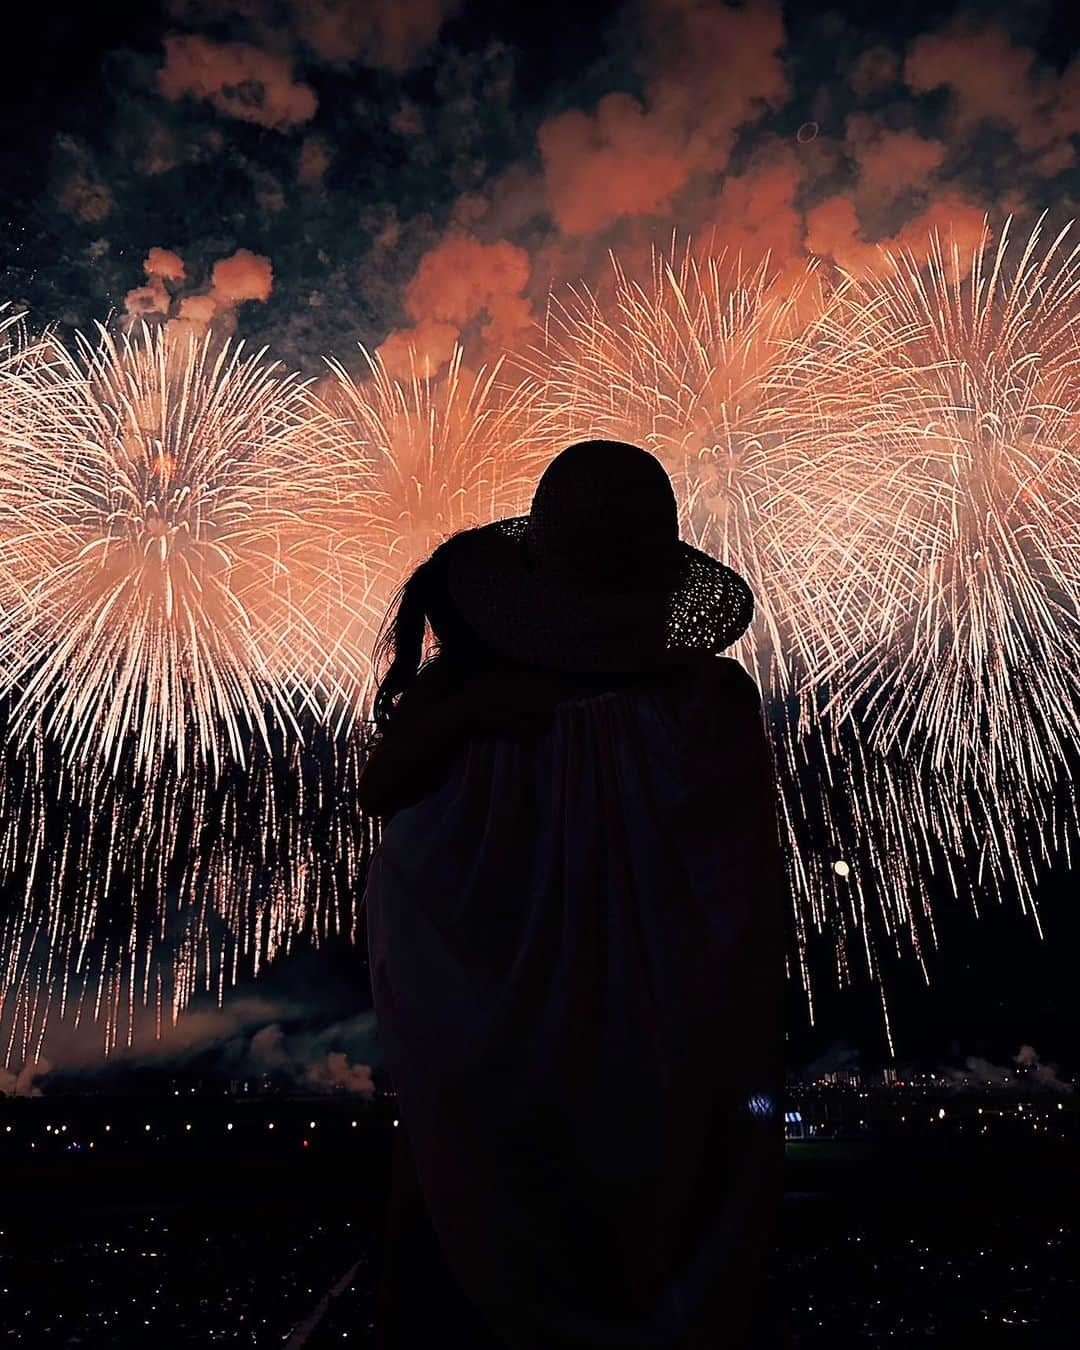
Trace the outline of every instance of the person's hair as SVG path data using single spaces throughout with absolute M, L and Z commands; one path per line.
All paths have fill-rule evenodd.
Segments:
M 429 621 L 431 562 L 424 562 L 414 569 L 393 595 L 376 640 L 373 656 L 375 671 L 384 670 L 379 678 L 372 706 L 372 716 L 377 733 L 382 734 L 386 730 L 398 699 L 414 681 L 423 660 L 425 635 Z
M 438 556 L 433 556 L 415 568 L 393 595 L 376 640 L 373 653 L 374 670 L 384 672 L 378 679 L 372 706 L 372 719 L 378 736 L 385 732 L 402 697 L 412 685 L 420 671 L 434 660 L 450 658 L 464 666 L 489 666 L 506 660 L 499 657 L 467 627 L 452 603 L 442 580 Z M 425 657 L 425 638 L 430 627 L 432 638 L 430 649 Z

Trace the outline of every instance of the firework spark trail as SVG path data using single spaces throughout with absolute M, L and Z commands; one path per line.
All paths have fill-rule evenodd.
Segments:
M 357 900 L 374 832 L 352 809 L 364 749 L 358 735 L 344 742 L 311 719 L 302 743 L 289 728 L 272 727 L 270 750 L 253 740 L 244 765 L 234 762 L 214 777 L 197 763 L 186 772 L 149 776 L 130 754 L 118 773 L 92 775 L 67 763 L 58 744 L 38 736 L 29 746 L 8 745 L 5 755 L 0 864 L 8 906 L 0 930 L 0 1023 L 8 1056 L 21 1063 L 48 1026 L 67 1015 L 100 1022 L 105 1052 L 129 1043 L 137 1011 L 153 1003 L 162 1023 L 172 1024 L 198 993 L 218 995 L 241 974 L 252 974 L 300 941 L 319 942 L 333 933 L 359 940 Z
M 73 987 L 95 986 L 92 1015 L 103 1017 L 106 1050 L 131 1035 L 136 1004 L 171 998 L 173 1019 L 199 988 L 220 988 L 223 971 L 235 978 L 240 956 L 254 969 L 300 934 L 345 928 L 369 830 L 346 811 L 352 792 L 330 801 L 306 790 L 305 775 L 345 788 L 356 779 L 358 744 L 327 747 L 320 718 L 348 671 L 327 660 L 324 635 L 362 607 L 370 579 L 358 549 L 342 569 L 341 527 L 356 527 L 363 480 L 348 479 L 325 415 L 302 384 L 232 344 L 171 340 L 166 332 L 143 329 L 119 343 L 105 333 L 68 353 L 50 340 L 13 355 L 0 372 L 0 582 L 3 597 L 2 640 L 6 732 L 2 845 L 4 890 L 14 901 L 0 940 L 0 1021 L 23 1057 L 40 1042 L 54 1003 L 63 1017 Z
M 25 528 L 21 509 L 28 491 L 18 453 L 9 453 L 38 421 L 35 378 L 47 360 L 48 340 L 28 340 L 20 315 L 9 312 L 9 306 L 0 303 L 0 455 L 8 454 L 8 472 L 0 472 L 0 615 L 6 616 L 26 600 L 26 588 L 33 574 L 26 566 L 22 544 Z M 25 667 L 27 648 L 14 642 L 5 623 L 4 640 L 0 641 L 0 679 L 4 679 L 4 671 L 18 672 Z
M 905 868 L 890 894 L 916 893 L 937 859 L 954 893 L 1013 892 L 1038 920 L 1033 887 L 1040 870 L 1075 832 L 1076 806 L 1066 787 L 1080 734 L 1080 563 L 1076 519 L 1080 490 L 1080 245 L 1069 241 L 1071 226 L 1044 244 L 1038 228 L 1017 248 L 1006 226 L 995 245 L 988 234 L 970 256 L 937 239 L 927 261 L 900 252 L 873 278 L 848 280 L 812 336 L 820 356 L 818 417 L 804 436 L 814 439 L 814 487 L 829 549 L 818 562 L 833 577 L 847 622 L 845 646 L 818 653 L 826 724 L 849 748 L 859 740 L 869 760 L 861 831 L 867 840 L 893 838 Z

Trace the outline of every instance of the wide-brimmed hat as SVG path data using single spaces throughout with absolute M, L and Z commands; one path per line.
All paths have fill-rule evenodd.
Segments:
M 667 472 L 653 454 L 624 442 L 593 440 L 570 445 L 551 461 L 537 483 L 528 515 L 509 517 L 457 533 L 438 547 L 429 559 L 453 608 L 478 640 L 517 660 L 554 668 L 626 669 L 656 659 L 696 651 L 721 652 L 745 631 L 753 617 L 754 597 L 746 581 L 734 569 L 680 539 L 676 498 Z

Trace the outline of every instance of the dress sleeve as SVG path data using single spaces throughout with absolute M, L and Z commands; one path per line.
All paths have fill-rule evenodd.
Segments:
M 558 684 L 542 671 L 463 668 L 437 658 L 423 668 L 394 711 L 389 727 L 370 750 L 359 780 L 358 805 L 366 814 L 385 818 L 433 791 L 472 736 L 522 734 L 542 724 L 558 696 Z

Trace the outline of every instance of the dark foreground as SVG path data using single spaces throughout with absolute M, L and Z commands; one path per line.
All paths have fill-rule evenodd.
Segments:
M 314 1140 L 291 1160 L 238 1148 L 198 1161 L 164 1152 L 89 1158 L 60 1157 L 6 1169 L 0 1213 L 0 1345 L 110 1347 L 307 1346 L 371 1345 L 373 1334 L 373 1262 L 384 1195 L 381 1180 L 389 1133 L 385 1123 L 367 1121 L 334 1144 Z M 789 1144 L 783 1253 L 772 1290 L 788 1309 L 793 1347 L 972 1341 L 982 1347 L 1063 1347 L 1073 1342 L 1078 1290 L 1076 1179 L 1070 1144 L 1060 1140 L 943 1140 Z

